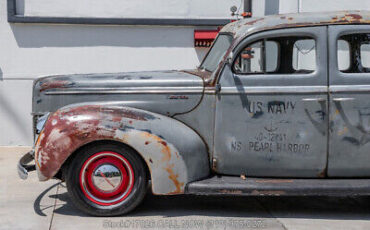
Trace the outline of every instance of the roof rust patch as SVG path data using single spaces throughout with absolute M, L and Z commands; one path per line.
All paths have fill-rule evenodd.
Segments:
M 246 22 L 244 25 L 253 25 L 260 21 L 263 21 L 265 19 L 263 18 L 259 18 L 251 21 Z
M 242 38 L 254 33 L 273 29 L 284 28 L 289 28 L 309 26 L 329 25 L 348 24 L 370 24 L 370 11 L 337 11 L 335 12 L 318 12 L 302 13 L 279 15 L 270 15 L 265 17 L 244 19 L 229 24 L 223 27 L 221 32 L 225 32 L 233 34 L 235 39 Z

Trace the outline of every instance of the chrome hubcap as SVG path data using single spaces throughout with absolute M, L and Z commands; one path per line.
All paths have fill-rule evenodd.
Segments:
M 95 154 L 87 159 L 81 168 L 79 178 L 80 176 L 80 187 L 85 196 L 91 201 L 97 204 L 105 206 L 116 205 L 124 202 L 131 192 L 134 186 L 135 178 L 133 169 L 129 161 L 124 157 L 118 153 L 107 151 L 103 151 Z
M 120 170 L 116 167 L 110 164 L 103 164 L 96 168 L 94 172 L 93 171 L 92 179 L 94 186 L 103 192 L 107 193 L 112 192 L 117 189 L 120 185 L 122 181 L 122 175 Z

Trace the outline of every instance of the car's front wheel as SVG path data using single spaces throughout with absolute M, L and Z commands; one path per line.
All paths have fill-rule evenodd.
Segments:
M 145 166 L 143 161 L 136 152 L 126 146 L 109 143 L 104 144 L 90 145 L 77 151 L 73 158 L 69 163 L 66 169 L 65 176 L 68 192 L 74 205 L 81 210 L 91 215 L 100 216 L 115 216 L 125 214 L 138 206 L 145 196 L 147 185 L 147 175 Z

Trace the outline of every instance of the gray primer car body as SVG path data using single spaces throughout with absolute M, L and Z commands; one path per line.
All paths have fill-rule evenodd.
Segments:
M 270 16 L 264 18 L 244 19 L 225 26 L 219 34 L 229 34 L 233 37 L 231 46 L 222 58 L 216 70 L 211 73 L 204 70 L 144 72 L 134 73 L 65 75 L 40 78 L 34 83 L 33 112 L 35 116 L 50 112 L 54 112 L 49 118 L 35 145 L 36 166 L 41 180 L 46 180 L 54 176 L 73 152 L 80 147 L 90 142 L 108 139 L 122 142 L 134 148 L 143 158 L 151 171 L 153 190 L 156 194 L 182 194 L 189 183 L 209 177 L 212 173 L 236 176 L 244 174 L 253 177 L 309 178 L 370 176 L 369 155 L 369 147 L 366 140 L 368 133 L 367 129 L 356 127 L 350 118 L 344 118 L 346 106 L 352 112 L 358 105 L 337 106 L 342 102 L 338 98 L 353 97 L 353 93 L 359 91 L 359 102 L 365 110 L 370 107 L 368 97 L 370 78 L 363 76 L 352 82 L 344 76 L 335 81 L 336 75 L 341 76 L 336 65 L 336 40 L 339 35 L 348 29 L 347 25 L 355 26 L 364 32 L 370 32 L 370 12 L 355 12 L 314 13 Z M 248 44 L 262 38 L 294 35 L 310 36 L 317 41 L 317 70 L 309 74 L 297 74 L 293 77 L 282 74 L 274 75 L 253 75 L 243 76 L 234 73 L 231 66 L 240 50 Z M 343 138 L 336 136 L 335 131 L 350 122 L 349 132 L 354 131 L 359 144 L 355 147 L 348 144 L 343 146 Z M 348 172 L 348 159 L 343 155 L 354 150 L 359 154 L 353 158 Z M 270 113 L 277 107 L 284 107 L 284 113 Z M 267 142 L 262 149 L 255 146 L 262 142 Z M 333 118 L 337 110 L 342 117 Z M 280 142 L 269 137 L 281 137 Z M 259 111 L 251 109 L 256 104 Z M 278 152 L 274 146 L 280 146 Z

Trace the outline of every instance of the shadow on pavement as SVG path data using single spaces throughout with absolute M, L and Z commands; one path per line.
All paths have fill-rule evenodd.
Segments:
M 196 216 L 223 217 L 234 217 L 269 218 L 273 217 L 280 218 L 293 218 L 347 220 L 370 220 L 370 201 L 369 197 L 307 197 L 243 197 L 221 196 L 200 196 L 188 195 L 166 196 L 156 196 L 148 193 L 142 204 L 132 212 L 127 215 L 129 217 L 149 217 L 156 216 L 173 217 Z M 54 212 L 61 215 L 73 216 L 90 217 L 74 207 L 65 190 L 62 193 L 48 196 L 56 200 L 56 206 Z M 45 194 L 60 183 L 57 183 L 46 190 L 38 196 L 34 203 L 34 209 L 37 215 L 45 215 L 40 208 L 40 202 Z
M 38 196 L 34 202 L 34 205 L 33 205 L 35 213 L 40 216 L 47 216 L 47 215 L 43 213 L 41 206 L 41 201 L 44 196 L 50 191 L 54 188 L 61 184 L 61 182 L 60 182 L 51 186 L 45 190 Z M 51 206 L 47 208 L 54 207 L 52 206 Z

